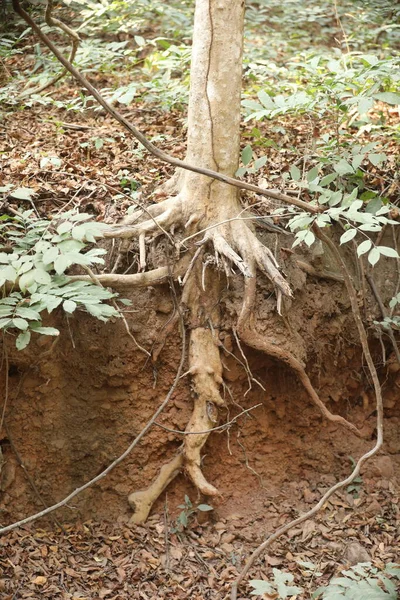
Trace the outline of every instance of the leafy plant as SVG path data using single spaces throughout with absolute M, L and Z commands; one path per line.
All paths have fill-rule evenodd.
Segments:
M 381 572 L 369 563 L 359 563 L 348 570 L 344 570 L 341 577 L 334 578 L 330 581 L 329 585 L 318 588 L 313 594 L 313 598 L 320 598 L 323 600 L 398 600 L 398 596 L 399 586 L 395 584 L 394 579 L 400 580 L 400 564 L 388 563 Z
M 291 585 L 294 580 L 294 576 L 290 573 L 284 572 L 273 567 L 273 578 L 272 582 L 261 580 L 251 580 L 250 584 L 253 588 L 252 595 L 262 595 L 264 594 L 273 595 L 274 598 L 279 597 L 280 600 L 285 600 L 296 594 L 302 593 L 303 589 L 297 586 Z
M 96 242 L 96 238 L 101 237 L 107 225 L 92 221 L 91 215 L 72 211 L 66 212 L 59 221 L 33 218 L 34 210 L 26 210 L 13 217 L 4 215 L 0 217 L 0 285 L 2 289 L 2 297 L 0 301 L 0 329 L 6 332 L 17 331 L 16 346 L 20 350 L 27 346 L 33 332 L 45 335 L 59 335 L 59 331 L 52 327 L 44 327 L 42 321 L 44 312 L 50 313 L 60 305 L 67 314 L 71 314 L 78 309 L 83 309 L 90 314 L 103 321 L 120 316 L 117 309 L 104 302 L 117 296 L 110 291 L 91 282 L 83 281 L 72 281 L 64 274 L 72 265 L 80 265 L 86 267 L 104 263 L 102 256 L 107 252 L 102 248 L 88 248 L 88 244 Z M 20 188 L 12 192 L 14 197 L 29 199 L 34 191 L 27 188 Z
M 188 526 L 192 517 L 199 511 L 202 512 L 207 512 L 213 510 L 212 506 L 205 504 L 201 504 L 194 506 L 186 494 L 184 498 L 184 503 L 177 507 L 182 509 L 182 510 L 176 519 L 174 525 L 171 529 L 171 533 L 180 533 L 184 531 Z

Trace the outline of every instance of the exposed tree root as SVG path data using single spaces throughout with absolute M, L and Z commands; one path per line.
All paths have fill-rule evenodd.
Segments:
M 129 495 L 128 501 L 134 512 L 130 520 L 131 523 L 140 524 L 144 523 L 147 519 L 154 503 L 169 484 L 179 473 L 182 468 L 184 460 L 182 452 L 179 452 L 175 457 L 161 467 L 160 472 L 147 489 L 135 492 Z
M 289 366 L 297 375 L 313 402 L 319 409 L 324 417 L 330 421 L 335 422 L 345 427 L 359 437 L 363 437 L 361 433 L 354 424 L 351 423 L 341 416 L 332 414 L 321 400 L 314 388 L 302 364 L 289 352 L 280 347 L 271 343 L 263 336 L 250 326 L 250 316 L 255 299 L 256 287 L 256 282 L 254 278 L 250 280 L 245 280 L 245 292 L 242 310 L 238 320 L 238 325 L 237 327 L 240 338 L 249 346 L 283 362 Z

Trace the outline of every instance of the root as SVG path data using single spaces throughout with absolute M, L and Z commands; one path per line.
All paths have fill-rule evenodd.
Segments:
M 323 416 L 328 420 L 339 424 L 345 427 L 358 437 L 363 437 L 361 433 L 356 426 L 339 415 L 332 414 L 321 400 L 313 386 L 302 364 L 289 352 L 280 347 L 272 344 L 249 325 L 250 315 L 255 298 L 256 284 L 255 279 L 245 281 L 245 293 L 242 310 L 238 320 L 237 329 L 241 339 L 249 346 L 283 362 L 289 366 L 297 375 L 314 404 L 318 407 Z
M 222 382 L 222 366 L 218 348 L 214 340 L 210 329 L 200 327 L 193 330 L 191 334 L 189 361 L 195 395 L 193 413 L 185 432 L 197 432 L 209 430 L 217 424 L 218 416 L 217 406 L 224 404 L 219 392 L 219 386 Z M 210 433 L 186 436 L 184 445 L 185 459 L 185 469 L 195 485 L 204 495 L 218 495 L 218 490 L 207 482 L 201 470 L 201 458 L 200 453 Z
M 174 478 L 178 475 L 182 468 L 183 464 L 183 455 L 182 451 L 166 464 L 162 466 L 157 477 L 147 489 L 129 494 L 128 501 L 134 512 L 129 523 L 141 524 L 146 521 L 153 505 L 156 500 Z

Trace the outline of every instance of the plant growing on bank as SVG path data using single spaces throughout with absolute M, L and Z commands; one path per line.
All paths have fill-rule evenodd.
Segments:
M 11 216 L 6 215 L 0 216 L 0 284 L 2 291 L 0 302 L 0 329 L 7 333 L 18 334 L 16 338 L 16 346 L 20 351 L 30 343 L 32 333 L 55 336 L 59 335 L 59 329 L 42 325 L 44 316 L 51 313 L 60 306 L 68 316 L 78 310 L 83 310 L 105 322 L 111 318 L 121 316 L 117 309 L 106 302 L 118 295 L 92 282 L 73 280 L 65 275 L 66 270 L 76 265 L 85 268 L 104 264 L 103 256 L 107 253 L 104 249 L 91 247 L 108 227 L 102 223 L 93 222 L 91 215 L 74 211 L 64 212 L 59 219 L 50 220 L 36 218 L 32 209 Z M 11 192 L 15 199 L 30 199 L 34 191 L 28 188 L 19 188 Z M 10 187 L 0 188 L 0 192 L 10 193 Z

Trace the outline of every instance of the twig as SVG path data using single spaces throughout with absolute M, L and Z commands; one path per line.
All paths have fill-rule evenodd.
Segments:
M 374 281 L 370 273 L 366 273 L 365 276 L 368 282 L 375 297 L 381 313 L 383 319 L 387 316 L 387 312 L 380 295 L 377 289 Z M 400 365 L 400 354 L 399 349 L 392 329 L 389 323 L 388 329 L 386 330 L 391 342 L 398 364 Z
M 19 521 L 0 529 L 0 535 L 43 517 L 57 509 L 69 503 L 76 496 L 102 479 L 127 457 L 154 424 L 158 417 L 166 407 L 174 392 L 181 376 L 186 356 L 186 332 L 184 327 L 182 327 L 182 350 L 180 363 L 173 383 L 166 397 L 149 421 L 124 452 L 108 466 L 108 467 L 95 477 L 80 487 L 76 489 L 70 494 L 62 500 L 46 509 Z
M 167 427 L 157 422 L 153 424 L 157 426 L 168 432 L 183 435 L 201 435 L 208 434 L 212 432 L 224 430 L 228 428 L 233 424 L 243 415 L 263 405 L 260 403 L 250 408 L 245 410 L 244 410 L 233 418 L 233 419 L 226 423 L 204 431 L 185 431 L 175 430 Z
M 229 184 L 240 189 L 245 189 L 255 192 L 260 195 L 274 198 L 288 204 L 297 206 L 308 212 L 315 213 L 323 212 L 323 209 L 274 190 L 267 190 L 259 187 L 211 170 L 191 165 L 166 153 L 158 148 L 151 142 L 132 124 L 112 106 L 111 106 L 91 83 L 64 57 L 50 39 L 41 29 L 30 16 L 21 6 L 19 0 L 12 0 L 14 10 L 20 17 L 26 21 L 40 39 L 53 53 L 56 57 L 63 65 L 75 78 L 97 101 L 101 106 L 133 135 L 138 140 L 139 140 L 148 151 L 161 160 L 178 168 L 186 169 Z
M 57 27 L 66 33 L 72 40 L 72 45 L 70 55 L 68 59 L 69 63 L 73 63 L 79 46 L 80 38 L 76 31 L 73 30 L 61 21 L 52 16 L 53 4 L 53 0 L 48 0 L 45 12 L 45 22 L 51 27 Z M 39 94 L 56 83 L 68 73 L 68 69 L 64 68 L 61 72 L 42 85 L 36 88 L 28 90 L 19 95 L 18 99 L 23 99 L 34 94 Z
M 342 272 L 350 300 L 353 313 L 366 361 L 373 381 L 376 398 L 377 418 L 377 438 L 374 447 L 361 456 L 351 474 L 345 479 L 337 483 L 329 489 L 315 506 L 306 513 L 281 527 L 274 533 L 269 536 L 252 554 L 232 587 L 231 596 L 231 600 L 236 600 L 238 587 L 259 555 L 263 552 L 277 539 L 291 529 L 307 520 L 319 512 L 330 497 L 339 490 L 353 482 L 360 472 L 361 466 L 379 450 L 383 443 L 383 406 L 381 390 L 377 372 L 369 349 L 367 336 L 365 330 L 362 320 L 357 300 L 357 294 L 347 268 L 336 246 L 318 227 L 314 225 L 314 232 L 332 251 Z

